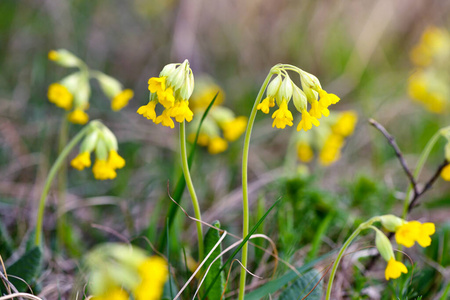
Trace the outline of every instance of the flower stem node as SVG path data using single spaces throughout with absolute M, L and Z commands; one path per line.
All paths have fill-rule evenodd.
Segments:
M 137 113 L 151 120 L 155 123 L 172 128 L 174 128 L 174 122 L 171 118 L 175 118 L 175 121 L 180 123 L 186 120 L 189 122 L 193 119 L 193 113 L 189 107 L 189 101 L 194 89 L 194 78 L 192 70 L 190 69 L 188 60 L 180 64 L 169 64 L 165 66 L 161 72 L 159 77 L 151 77 L 148 81 L 148 88 L 150 92 L 149 103 L 139 108 Z M 155 107 L 159 102 L 164 108 L 162 114 L 156 117 Z

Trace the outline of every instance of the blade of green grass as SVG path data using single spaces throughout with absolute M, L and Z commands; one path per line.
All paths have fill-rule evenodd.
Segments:
M 249 233 L 243 240 L 240 244 L 230 256 L 227 260 L 222 266 L 219 271 L 206 289 L 205 294 L 202 298 L 202 300 L 205 300 L 209 292 L 212 288 L 214 284 L 219 277 L 222 271 L 224 270 L 228 263 L 229 263 L 233 260 L 235 256 L 240 250 L 243 246 L 250 238 L 257 229 L 262 222 L 263 222 L 270 212 L 281 200 L 282 199 L 278 199 L 267 211 L 259 220 L 253 228 L 251 229 Z
M 161 235 L 159 245 L 159 251 L 163 251 L 165 244 L 166 246 L 166 241 L 167 235 L 166 230 L 170 229 L 176 214 L 178 210 L 178 205 L 172 202 L 171 201 L 166 218 L 169 220 L 168 227 L 164 227 L 164 229 Z M 197 145 L 197 143 L 201 128 L 204 120 L 208 114 L 216 99 L 218 95 L 218 91 L 203 114 L 196 132 L 196 135 L 188 157 L 188 163 L 190 168 L 193 160 Z M 181 198 L 185 188 L 186 187 L 186 183 L 183 175 L 181 175 L 177 182 L 175 189 L 172 196 L 173 200 L 180 204 Z

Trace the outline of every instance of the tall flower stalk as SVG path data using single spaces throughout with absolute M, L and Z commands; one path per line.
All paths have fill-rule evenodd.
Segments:
M 319 126 L 318 118 L 329 115 L 328 107 L 332 104 L 338 103 L 339 99 L 336 95 L 328 93 L 322 89 L 320 83 L 316 77 L 294 66 L 285 64 L 276 64 L 270 71 L 262 85 L 254 104 L 250 114 L 245 135 L 242 158 L 242 190 L 243 212 L 243 237 L 247 236 L 249 232 L 249 211 L 248 188 L 248 161 L 251 135 L 257 111 L 260 110 L 267 115 L 271 109 L 276 103 L 279 108 L 271 115 L 274 120 L 272 127 L 283 128 L 293 125 L 293 115 L 287 106 L 292 98 L 295 108 L 301 113 L 302 118 L 297 127 L 297 131 L 303 130 L 307 131 L 311 129 L 312 125 Z M 242 255 L 241 260 L 242 264 L 240 277 L 239 298 L 241 300 L 245 298 L 246 273 L 245 269 L 248 261 L 248 245 L 247 243 L 242 246 Z M 296 72 L 300 78 L 302 89 L 299 88 L 290 78 L 288 71 Z M 267 96 L 263 101 L 262 99 L 265 91 Z M 311 107 L 308 113 L 308 102 Z M 274 75 L 276 75 L 275 79 L 271 80 Z

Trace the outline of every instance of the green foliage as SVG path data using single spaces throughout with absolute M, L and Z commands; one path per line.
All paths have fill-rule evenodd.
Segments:
M 3 223 L 1 221 L 0 223 L 0 254 L 3 258 L 8 257 L 10 256 L 13 251 L 13 247 L 11 238 Z
M 323 295 L 323 282 L 321 279 L 321 274 L 317 270 L 313 269 L 312 270 L 304 274 L 296 280 L 288 287 L 282 292 L 278 299 L 283 300 L 287 300 L 302 299 L 307 296 L 307 299 L 316 300 L 322 299 Z
M 225 287 L 225 277 L 223 272 L 219 273 L 222 266 L 222 258 L 218 259 L 218 260 L 211 265 L 211 264 L 214 259 L 220 254 L 222 250 L 222 246 L 220 244 L 213 252 L 206 262 L 204 266 L 204 273 L 210 265 L 211 266 L 207 275 L 203 284 L 207 287 L 211 286 L 209 293 L 205 296 L 210 300 L 220 300 L 223 291 Z M 204 243 L 205 241 L 205 254 L 210 253 L 213 248 L 218 242 L 220 238 L 219 231 L 210 227 L 205 236 Z M 220 228 L 220 221 L 216 221 L 211 224 L 217 228 Z M 213 279 L 218 275 L 218 279 L 213 283 Z
M 41 268 L 42 260 L 42 249 L 36 246 L 24 253 L 21 257 L 10 266 L 6 270 L 9 277 L 10 282 L 16 287 L 18 291 L 26 292 L 28 289 L 27 283 L 30 284 L 36 279 Z

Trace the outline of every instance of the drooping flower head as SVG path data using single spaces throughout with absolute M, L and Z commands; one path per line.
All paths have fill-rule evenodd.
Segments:
M 187 59 L 182 63 L 166 65 L 161 72 L 159 77 L 153 77 L 148 80 L 148 88 L 150 92 L 149 101 L 147 105 L 142 106 L 138 109 L 137 113 L 158 124 L 172 128 L 174 128 L 174 122 L 172 118 L 175 118 L 175 121 L 180 123 L 186 121 L 190 122 L 193 117 L 193 113 L 189 107 L 189 101 L 194 89 L 194 78 L 192 70 L 191 70 Z M 157 117 L 155 109 L 157 104 L 161 104 L 164 108 L 163 113 Z
M 288 65 L 278 65 L 271 69 L 276 74 L 275 77 L 269 84 L 266 91 L 266 97 L 257 105 L 257 109 L 264 113 L 268 114 L 271 108 L 277 105 L 278 109 L 272 114 L 273 122 L 273 127 L 282 128 L 293 125 L 293 116 L 288 107 L 292 98 L 295 108 L 301 113 L 302 118 L 297 127 L 297 131 L 303 130 L 307 131 L 311 129 L 312 125 L 319 126 L 320 124 L 318 120 L 323 116 L 327 117 L 330 113 L 328 107 L 332 104 L 338 103 L 339 99 L 336 95 L 330 94 L 323 90 L 318 79 L 313 75 L 306 72 L 296 67 Z M 286 70 L 297 72 L 299 76 L 302 88 L 301 90 L 291 79 Z M 308 112 L 308 102 L 311 106 Z
M 92 171 L 95 178 L 99 180 L 114 179 L 117 175 L 116 170 L 125 167 L 125 160 L 117 153 L 118 147 L 117 139 L 109 129 L 99 121 L 92 121 L 90 124 L 90 130 L 86 135 L 81 144 L 79 153 L 71 162 L 71 166 L 78 170 L 83 170 L 83 169 L 91 166 L 91 152 L 95 152 L 96 159 L 93 166 Z
M 99 82 L 102 90 L 111 101 L 111 108 L 115 111 L 119 110 L 128 104 L 128 102 L 133 96 L 133 91 L 129 89 L 123 90 L 121 84 L 116 79 L 101 72 L 89 69 L 83 61 L 70 52 L 64 49 L 49 51 L 48 58 L 61 66 L 68 68 L 79 68 L 77 71 L 65 77 L 59 81 L 50 85 L 48 91 L 48 99 L 57 106 L 69 111 L 67 117 L 69 121 L 75 124 L 85 124 L 89 121 L 89 117 L 86 111 L 89 107 L 89 100 L 91 92 L 89 78 L 96 78 Z
M 88 268 L 89 280 L 88 284 L 90 292 L 96 300 L 123 300 L 131 298 L 138 300 L 159 300 L 162 296 L 164 285 L 168 278 L 168 265 L 165 259 L 158 256 L 147 256 L 144 250 L 134 246 L 115 243 L 109 243 L 98 246 L 87 255 L 86 260 L 86 264 Z

